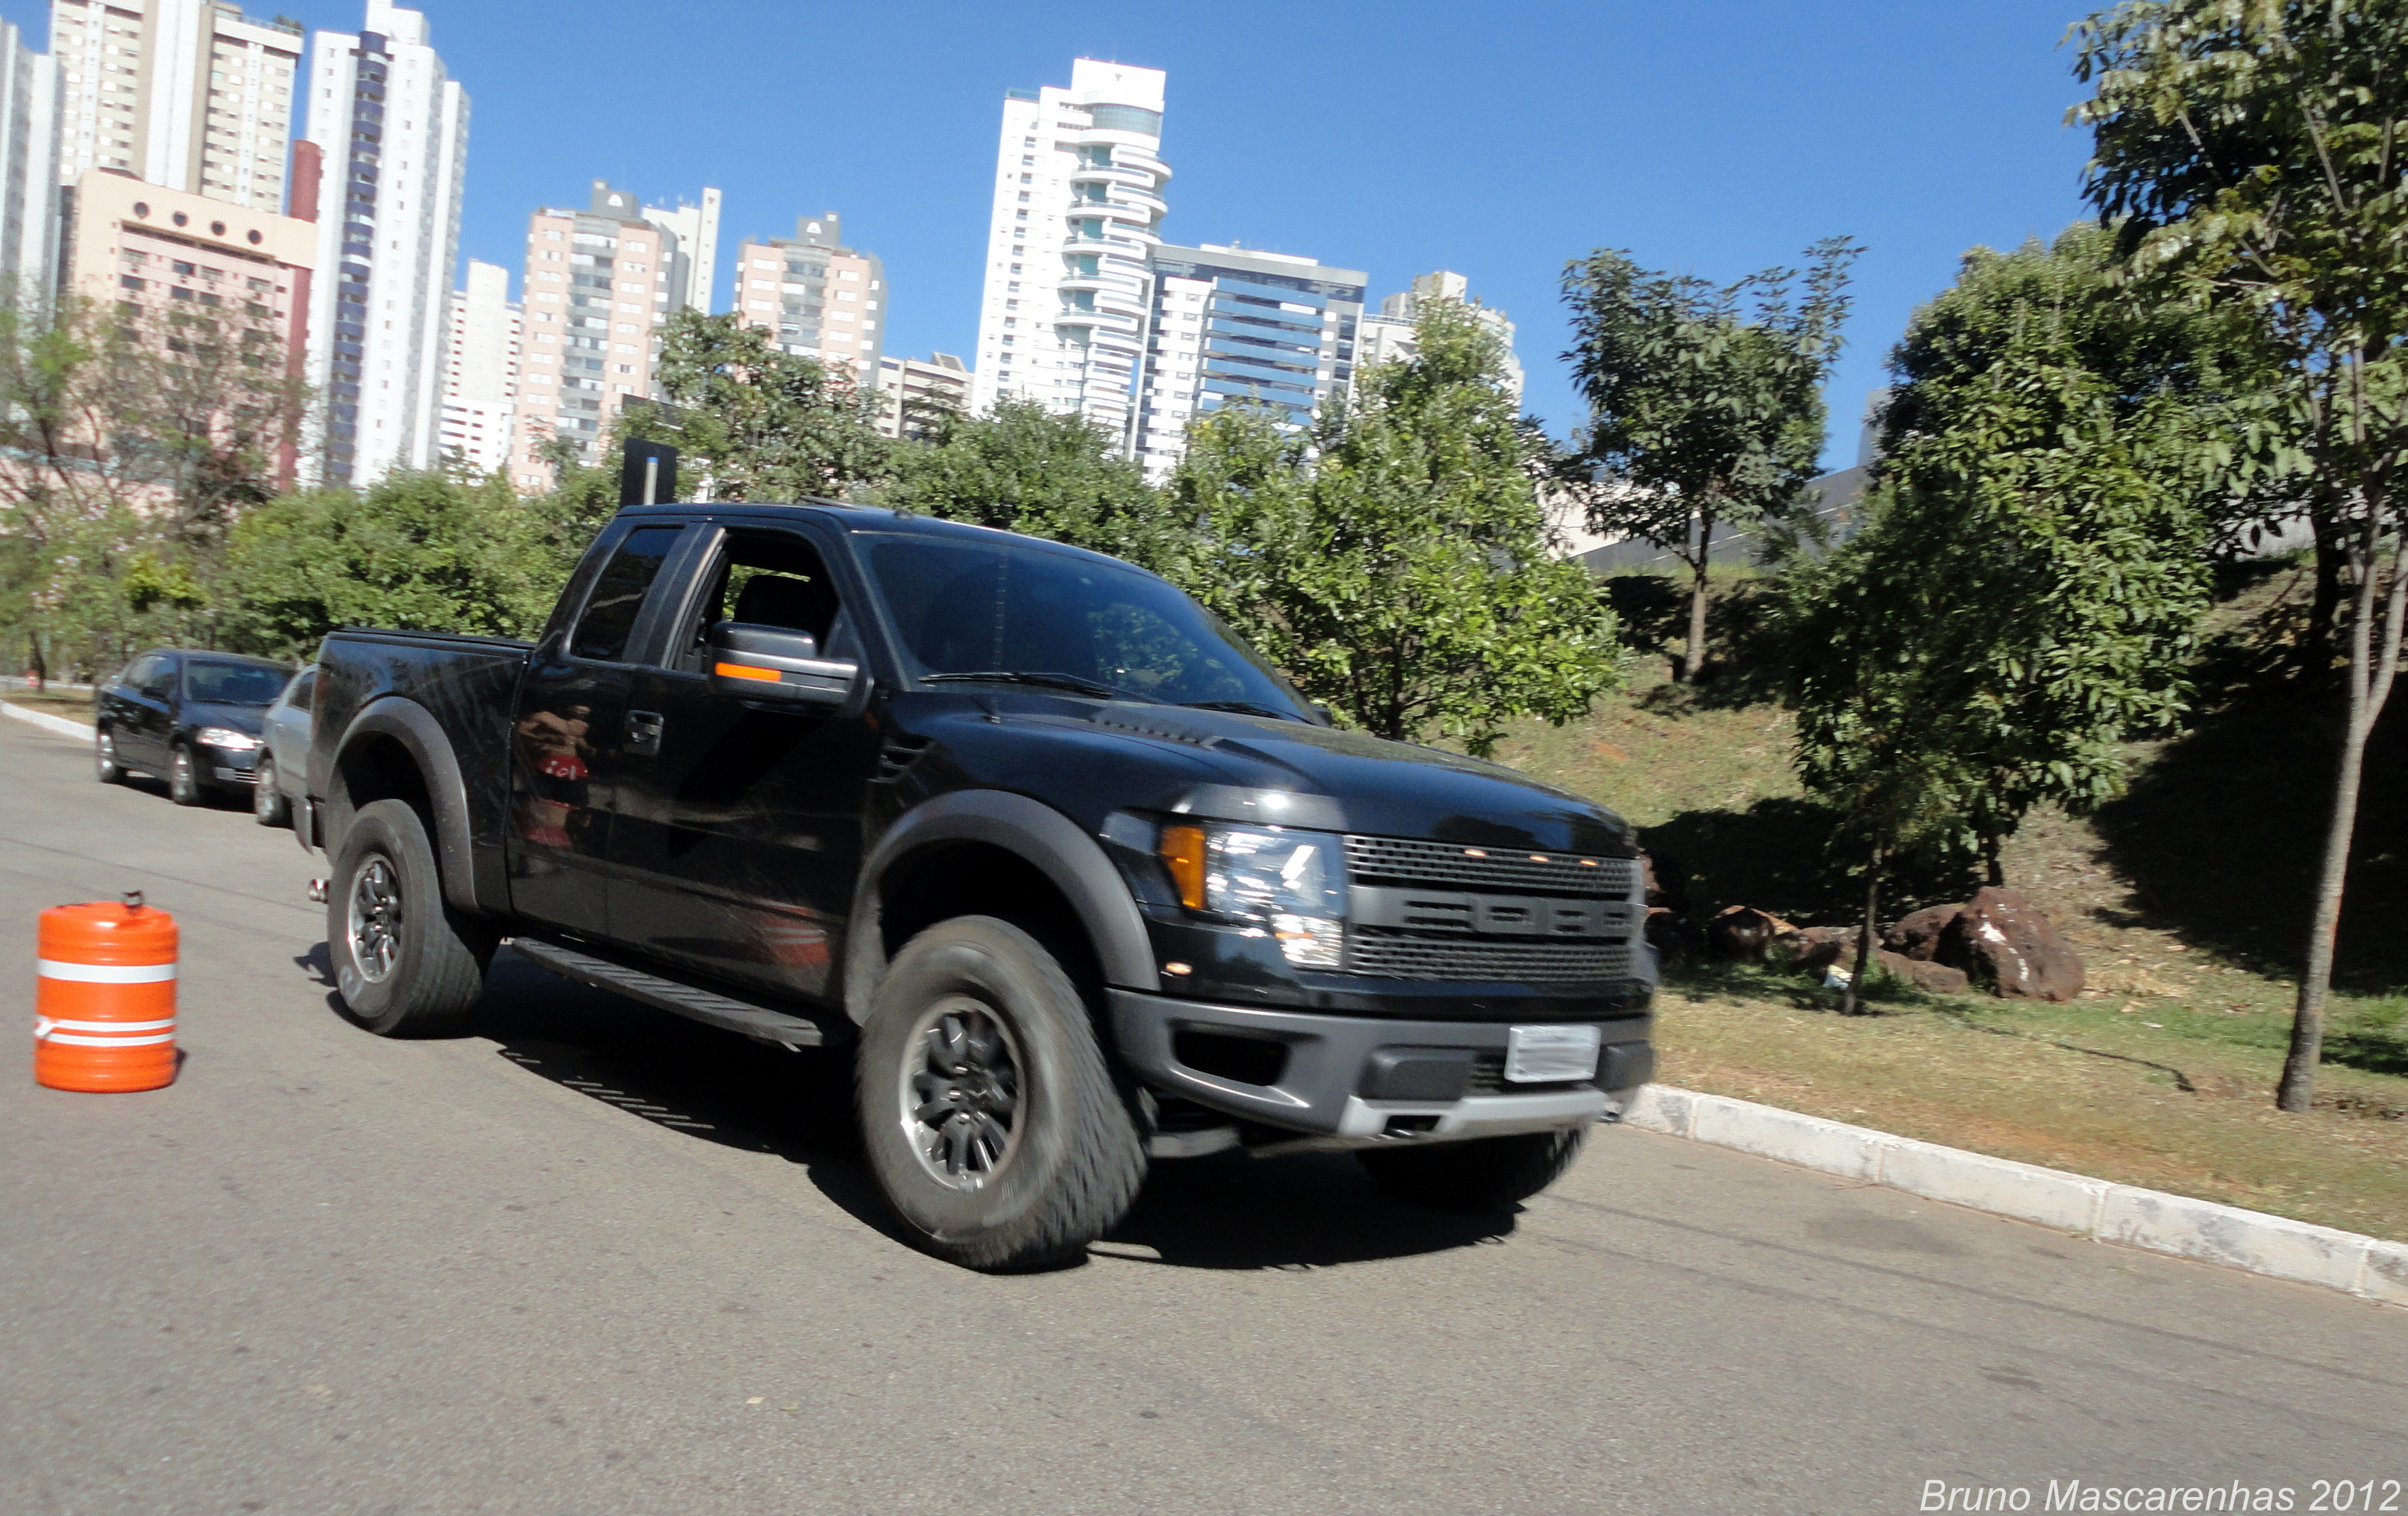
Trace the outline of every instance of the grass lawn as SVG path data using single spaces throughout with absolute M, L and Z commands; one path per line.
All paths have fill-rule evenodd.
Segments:
M 2408 721 L 2393 710 L 2371 759 L 2316 1110 L 2298 1118 L 2272 1109 L 2328 785 L 2330 700 L 2300 695 L 2266 672 L 2263 628 L 2278 621 L 2293 583 L 2266 571 L 2237 583 L 2212 622 L 2195 728 L 2133 751 L 2131 793 L 2092 818 L 2035 814 L 2007 846 L 2007 880 L 2046 910 L 2086 961 L 2087 991 L 2064 1006 L 1901 993 L 1870 1017 L 1841 1018 L 1804 979 L 1711 964 L 1673 977 L 1660 1000 L 1661 1076 L 1668 1082 L 2011 1158 L 2405 1240 L 2408 1234 Z M 1830 817 L 1800 790 L 1789 761 L 1793 725 L 1751 661 L 1754 583 L 1732 577 L 1719 587 L 1715 615 L 1733 632 L 1716 657 L 1740 672 L 1695 690 L 1667 684 L 1658 642 L 1643 648 L 1630 684 L 1578 724 L 1514 728 L 1498 759 L 1617 810 L 1689 877 L 1692 916 L 1746 903 L 1808 925 L 1851 921 L 1858 889 L 1825 845 Z M 1883 917 L 1971 892 L 1962 875 L 1898 879 Z
M 37 693 L 14 689 L 5 696 L 6 703 L 90 725 L 93 717 L 93 697 L 91 692 L 48 691 Z

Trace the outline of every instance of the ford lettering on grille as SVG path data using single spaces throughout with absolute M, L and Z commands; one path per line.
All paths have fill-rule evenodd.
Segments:
M 1554 983 L 1612 981 L 1630 975 L 1637 914 L 1635 859 L 1480 848 L 1412 840 L 1348 836 L 1346 840 L 1352 902 L 1345 966 L 1354 972 L 1398 978 Z

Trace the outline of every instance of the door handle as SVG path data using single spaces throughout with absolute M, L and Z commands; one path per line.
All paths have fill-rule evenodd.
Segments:
M 624 744 L 625 750 L 632 756 L 657 756 L 665 727 L 665 717 L 657 713 L 632 711 L 626 716 Z

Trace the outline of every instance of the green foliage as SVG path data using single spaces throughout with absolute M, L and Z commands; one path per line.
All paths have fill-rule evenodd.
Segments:
M 1749 527 L 1786 515 L 1815 471 L 1826 426 L 1820 387 L 1837 353 L 1847 307 L 1846 269 L 1860 250 L 1842 238 L 1811 248 L 1801 298 L 1793 299 L 1794 269 L 1770 268 L 1726 285 L 1641 269 L 1623 250 L 1600 250 L 1567 267 L 1563 287 L 1576 336 L 1566 356 L 1591 411 L 1580 466 L 1598 476 L 1587 491 L 1591 529 L 1646 540 L 1681 556 L 1693 570 L 1692 620 L 1684 669 L 1695 679 L 1704 657 L 1705 564 L 1717 523 Z
M 2050 247 L 1968 253 L 1957 285 L 1919 310 L 1891 361 L 1898 384 L 1885 415 L 1885 460 L 1863 533 L 1822 561 L 1794 567 L 1784 605 L 1799 723 L 1800 777 L 1877 845 L 1962 857 L 2012 833 L 2031 807 L 2049 802 L 2081 813 L 2115 795 L 2124 782 L 2121 744 L 2169 725 L 2184 707 L 2192 628 L 2206 604 L 2203 525 L 2222 482 L 2217 320 L 2203 313 L 2135 303 L 2116 287 L 2107 235 L 2077 228 Z
M 1612 617 L 1584 569 L 1547 557 L 1536 482 L 1543 471 L 1544 442 L 1518 422 L 1494 338 L 1456 301 L 1424 302 L 1416 357 L 1361 375 L 1356 407 L 1332 407 L 1308 435 L 1291 431 L 1260 409 L 1226 408 L 1197 421 L 1170 490 L 1179 519 L 1196 524 L 1185 559 L 1174 570 L 1202 601 L 1240 628 L 1311 698 L 1379 736 L 1408 741 L 1440 732 L 1484 757 L 1511 717 L 1532 715 L 1558 723 L 1581 715 L 1620 674 Z
M 656 380 L 679 410 L 673 424 L 636 411 L 627 416 L 626 435 L 671 437 L 681 451 L 681 477 L 721 500 L 777 502 L 845 498 L 883 469 L 888 444 L 874 431 L 874 402 L 852 382 L 850 371 L 781 351 L 769 331 L 743 324 L 734 312 L 710 316 L 689 309 L 674 312 L 666 325 Z
M 235 527 L 221 592 L 223 631 L 231 644 L 270 656 L 306 659 L 326 633 L 351 625 L 508 636 L 530 636 L 547 615 L 563 577 L 558 558 L 543 550 L 543 517 L 520 503 L 498 475 L 472 483 L 439 471 L 396 471 L 363 492 L 340 489 L 305 491 L 280 498 L 246 514 Z
M 876 494 L 877 502 L 901 510 L 1063 541 L 1160 569 L 1175 549 L 1161 500 L 1136 463 L 1119 455 L 1116 440 L 1093 423 L 1076 415 L 1055 413 L 1036 401 L 1005 397 L 987 414 L 972 417 L 948 413 L 932 418 L 925 440 L 896 450 L 891 479 Z

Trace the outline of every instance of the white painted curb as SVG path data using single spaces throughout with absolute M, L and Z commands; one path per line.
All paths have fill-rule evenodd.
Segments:
M 1622 1120 L 1635 1127 L 1745 1152 L 2103 1240 L 2309 1284 L 2408 1307 L 2408 1246 L 2266 1214 L 1978 1154 L 1727 1097 L 1652 1084 L 1642 1090 Z
M 0 715 L 26 722 L 51 733 L 83 741 L 92 741 L 96 733 L 93 726 L 8 703 L 0 702 Z

